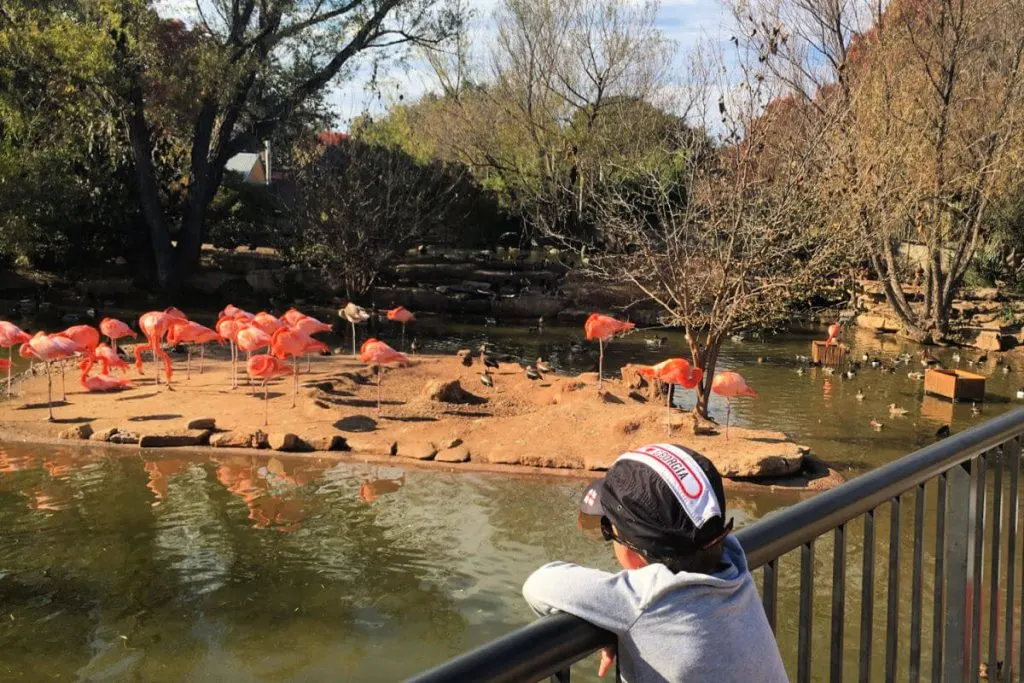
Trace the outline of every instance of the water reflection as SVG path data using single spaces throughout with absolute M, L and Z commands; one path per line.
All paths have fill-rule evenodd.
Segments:
M 371 503 L 375 501 L 383 495 L 396 492 L 406 483 L 406 478 L 404 472 L 398 478 L 387 478 L 381 477 L 379 470 L 374 473 L 374 477 L 365 479 L 359 489 L 359 498 L 366 503 Z

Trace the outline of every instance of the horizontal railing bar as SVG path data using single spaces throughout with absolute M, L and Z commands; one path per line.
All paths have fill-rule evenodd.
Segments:
M 1016 408 L 981 425 L 938 442 L 860 476 L 840 486 L 798 503 L 779 514 L 771 516 L 741 530 L 736 534 L 747 555 L 750 569 L 758 568 L 768 560 L 791 551 L 842 524 L 923 483 L 954 466 L 970 459 L 1024 431 L 1024 408 Z
M 746 552 L 750 569 L 755 569 L 852 519 L 1005 441 L 1024 433 L 1024 408 L 1017 408 L 976 427 L 948 438 L 865 474 L 836 488 L 817 495 L 738 531 L 736 537 Z M 535 681 L 548 677 L 605 646 L 615 644 L 615 636 L 576 617 L 560 614 L 541 619 L 410 679 L 414 683 L 434 683 L 444 681 L 474 681 L 500 683 L 507 681 Z
M 457 681 L 486 681 L 494 683 L 533 681 L 550 676 L 603 647 L 617 643 L 614 635 L 577 617 L 564 614 L 556 614 L 539 620 L 410 679 L 410 683 L 435 683 Z

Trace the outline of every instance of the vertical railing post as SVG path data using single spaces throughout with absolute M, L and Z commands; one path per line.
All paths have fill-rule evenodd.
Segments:
M 977 592 L 977 578 L 974 573 L 974 542 L 978 481 L 979 459 L 975 459 L 951 469 L 947 477 L 948 492 L 945 524 L 946 538 L 945 549 L 946 613 L 948 617 L 944 627 L 943 667 L 945 683 L 959 683 L 970 680 L 972 640 L 977 634 L 972 633 L 970 621 Z

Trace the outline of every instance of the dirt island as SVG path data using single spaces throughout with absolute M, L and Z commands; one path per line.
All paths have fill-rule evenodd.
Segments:
M 484 366 L 476 355 L 467 367 L 461 356 L 417 355 L 408 367 L 383 369 L 381 407 L 377 410 L 377 370 L 348 355 L 317 357 L 301 362 L 296 406 L 292 408 L 292 377 L 284 377 L 268 384 L 269 422 L 264 424 L 263 390 L 247 383 L 242 362 L 238 387 L 231 388 L 231 364 L 225 357 L 207 358 L 201 375 L 195 356 L 186 377 L 184 357 L 175 357 L 172 385 L 155 384 L 152 362 L 144 368 L 145 376 L 129 369 L 132 385 L 121 392 L 88 393 L 78 382 L 77 369 L 69 362 L 66 368 L 66 399 L 62 400 L 60 371 L 54 380 L 55 422 L 46 421 L 47 380 L 41 365 L 22 377 L 11 400 L 0 401 L 0 439 L 35 442 L 62 440 L 103 441 L 134 449 L 170 447 L 251 448 L 315 452 L 344 460 L 387 460 L 430 467 L 527 471 L 583 476 L 608 468 L 619 453 L 639 444 L 669 440 L 686 445 L 711 458 L 731 483 L 822 489 L 842 483 L 842 477 L 781 433 L 732 426 L 726 439 L 725 430 L 706 423 L 695 435 L 692 416 L 674 410 L 670 416 L 658 387 L 640 385 L 626 367 L 621 376 L 599 382 L 595 373 L 572 376 L 549 372 L 531 376 L 516 362 L 503 362 L 488 370 L 493 387 L 480 381 Z

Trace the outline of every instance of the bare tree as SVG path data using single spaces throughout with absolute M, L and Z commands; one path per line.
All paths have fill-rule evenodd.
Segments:
M 785 100 L 779 102 L 779 84 L 742 61 L 731 79 L 718 80 L 716 76 L 729 71 L 721 57 L 694 64 L 691 91 L 710 103 L 716 120 L 705 117 L 700 128 L 721 130 L 718 140 L 695 134 L 673 141 L 678 163 L 673 171 L 645 170 L 624 175 L 622 182 L 604 187 L 596 208 L 605 249 L 589 253 L 577 242 L 586 273 L 612 282 L 631 282 L 643 296 L 661 304 L 664 322 L 684 328 L 693 363 L 705 372 L 698 390 L 697 413 L 706 418 L 711 385 L 722 342 L 737 331 L 775 326 L 792 315 L 794 305 L 806 300 L 834 270 L 843 245 L 832 225 L 821 219 L 820 199 L 810 177 L 822 162 L 819 141 L 825 130 L 815 130 L 812 137 L 777 135 L 775 123 L 789 115 Z
M 912 338 L 923 341 L 948 337 L 951 305 L 976 252 L 994 221 L 998 196 L 1021 179 L 1022 119 L 1024 112 L 1024 8 L 1018 0 L 902 0 L 884 5 L 864 0 L 769 0 L 736 6 L 743 34 L 768 70 L 785 81 L 802 106 L 793 108 L 794 118 L 834 117 L 839 123 L 823 142 L 834 152 L 818 177 L 835 220 L 857 237 L 883 286 L 888 302 Z M 901 247 L 911 241 L 921 244 L 921 290 L 910 285 L 914 269 L 901 256 Z

